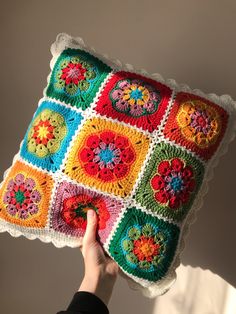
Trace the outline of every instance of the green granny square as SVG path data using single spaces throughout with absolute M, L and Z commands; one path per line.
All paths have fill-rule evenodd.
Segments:
M 108 251 L 111 256 L 125 272 L 141 279 L 154 282 L 164 277 L 173 259 L 177 246 L 179 235 L 179 227 L 173 224 L 146 213 L 134 207 L 129 207 L 126 211 L 119 223 L 118 227 L 116 229 L 108 248 Z
M 86 51 L 85 50 L 68 48 L 61 53 L 54 66 L 50 77 L 50 81 L 46 90 L 46 96 L 50 97 L 84 110 L 90 106 L 94 99 L 107 75 L 111 72 L 111 68 L 100 60 Z
M 190 209 L 202 183 L 205 169 L 201 161 L 189 152 L 181 148 L 168 143 L 160 142 L 155 146 L 147 166 L 135 193 L 135 199 L 143 206 L 154 213 L 178 222 L 183 220 Z

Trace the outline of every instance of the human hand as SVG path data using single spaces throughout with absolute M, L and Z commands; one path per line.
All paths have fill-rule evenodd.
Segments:
M 102 247 L 96 239 L 96 234 L 98 219 L 96 212 L 91 209 L 87 211 L 87 225 L 84 237 L 82 242 L 81 251 L 84 259 L 85 271 L 84 277 L 82 282 L 78 291 L 85 291 L 93 293 L 97 296 L 107 305 L 110 299 L 112 292 L 117 276 L 119 268 L 117 264 L 109 257 L 107 256 Z

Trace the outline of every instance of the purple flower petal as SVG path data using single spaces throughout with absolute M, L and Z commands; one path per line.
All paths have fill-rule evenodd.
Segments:
M 17 212 L 17 210 L 15 206 L 11 204 L 7 206 L 7 210 L 10 215 L 15 216 Z
M 35 190 L 31 193 L 30 197 L 33 202 L 38 203 L 41 199 L 41 194 L 36 190 Z
M 106 165 L 107 168 L 112 169 L 114 168 L 114 166 L 113 162 L 108 162 Z
M 122 94 L 122 90 L 118 89 L 115 89 L 111 94 L 112 98 L 115 99 L 115 100 L 120 98 Z
M 19 218 L 24 219 L 28 218 L 29 214 L 27 210 L 20 210 L 19 213 Z
M 100 144 L 99 145 L 102 150 L 106 149 L 107 147 L 107 146 L 104 142 L 100 142 Z
M 28 212 L 32 215 L 37 213 L 39 209 L 37 205 L 35 204 L 29 204 L 28 208 Z
M 15 182 L 17 185 L 21 185 L 24 181 L 25 178 L 23 174 L 19 173 L 20 174 L 17 174 L 15 178 Z
M 130 113 L 135 116 L 138 116 L 142 114 L 143 110 L 141 106 L 137 105 L 133 105 L 130 110 Z
M 153 92 L 151 93 L 150 94 L 150 99 L 156 101 L 158 101 L 159 103 L 160 99 L 160 95 L 157 93 Z
M 121 88 L 125 88 L 130 86 L 130 83 L 126 80 L 121 80 L 123 81 L 119 81 L 117 85 Z
M 35 186 L 36 185 L 34 180 L 31 178 L 27 178 L 25 181 L 25 187 L 29 190 L 31 191 Z
M 124 111 L 128 109 L 129 105 L 126 101 L 120 99 L 116 104 L 116 107 L 121 110 Z
M 5 204 L 9 204 L 11 200 L 11 196 L 9 191 L 5 193 L 3 200 Z
M 14 187 L 15 184 L 12 178 L 8 183 L 7 188 L 9 191 L 12 191 Z
M 154 103 L 152 102 L 149 102 L 145 103 L 143 107 L 149 112 L 153 112 L 155 109 Z

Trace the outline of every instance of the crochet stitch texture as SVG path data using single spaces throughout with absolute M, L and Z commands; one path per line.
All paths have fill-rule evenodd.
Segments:
M 0 232 L 8 231 L 13 237 L 23 235 L 30 239 L 38 238 L 45 242 L 51 242 L 58 247 L 68 246 L 77 247 L 82 240 L 86 227 L 86 213 L 88 209 L 94 209 L 98 215 L 98 239 L 110 257 L 116 261 L 120 267 L 121 273 L 128 281 L 131 287 L 140 289 L 145 296 L 152 297 L 166 293 L 176 280 L 176 269 L 180 263 L 180 258 L 190 226 L 196 218 L 196 211 L 200 209 L 210 181 L 221 156 L 227 152 L 229 143 L 233 140 L 236 134 L 236 104 L 229 95 L 206 94 L 199 90 L 193 90 L 186 85 L 179 85 L 173 80 L 165 80 L 157 73 L 152 74 L 98 53 L 93 48 L 86 45 L 80 37 L 74 38 L 64 33 L 60 33 L 51 47 L 53 57 L 50 63 L 51 69 L 43 95 L 11 167 L 6 172 L 0 188 Z

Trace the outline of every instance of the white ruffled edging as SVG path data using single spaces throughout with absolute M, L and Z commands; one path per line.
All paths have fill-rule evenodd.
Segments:
M 175 255 L 166 275 L 163 279 L 153 283 L 141 280 L 127 273 L 123 270 L 120 271 L 121 276 L 127 279 L 129 285 L 132 289 L 141 291 L 144 296 L 151 298 L 164 294 L 169 290 L 176 280 L 176 269 L 180 264 L 180 257 L 185 247 L 186 240 L 189 234 L 190 226 L 194 223 L 197 218 L 197 211 L 202 207 L 205 195 L 207 194 L 209 187 L 209 183 L 212 179 L 214 175 L 214 170 L 218 164 L 221 156 L 227 153 L 229 145 L 234 139 L 236 135 L 236 102 L 232 99 L 230 95 L 223 95 L 219 96 L 213 93 L 207 94 L 198 89 L 191 89 L 187 84 L 179 84 L 173 79 L 165 79 L 158 73 L 149 74 L 145 69 L 136 69 L 130 64 L 123 64 L 120 60 L 111 58 L 106 54 L 102 54 L 98 52 L 92 47 L 86 44 L 81 37 L 73 37 L 65 33 L 61 33 L 57 35 L 56 41 L 51 46 L 52 58 L 50 62 L 50 67 L 51 71 L 47 78 L 47 85 L 42 92 L 46 98 L 46 90 L 49 83 L 52 71 L 58 57 L 66 48 L 82 49 L 90 53 L 107 64 L 113 69 L 128 71 L 136 73 L 153 79 L 170 87 L 176 93 L 182 91 L 191 93 L 209 100 L 217 104 L 226 110 L 229 114 L 229 120 L 225 134 L 214 156 L 209 163 L 205 165 L 205 175 L 200 189 L 195 199 L 192 207 L 187 216 L 183 222 L 180 232 L 179 240 Z M 77 247 L 81 244 L 82 238 L 76 238 L 70 236 L 60 235 L 52 230 L 45 230 L 40 233 L 36 230 L 14 225 L 0 219 L 0 232 L 9 232 L 13 237 L 18 237 L 22 235 L 31 240 L 38 239 L 46 243 L 52 243 L 59 248 L 66 246 L 73 247 Z M 13 164 L 19 157 L 19 153 L 13 158 Z M 5 178 L 10 168 L 3 173 Z

